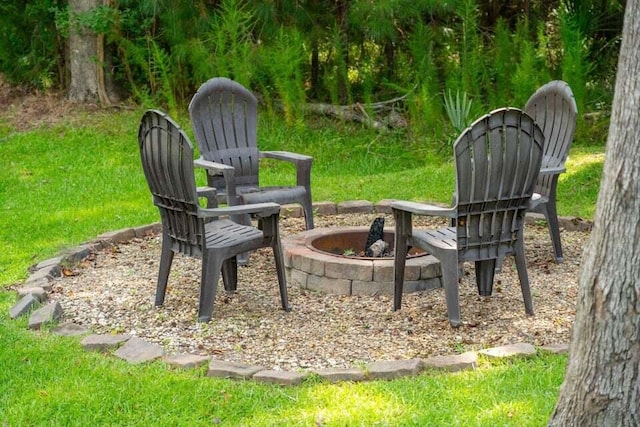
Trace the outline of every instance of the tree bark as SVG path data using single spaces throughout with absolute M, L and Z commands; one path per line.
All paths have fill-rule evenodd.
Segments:
M 349 2 L 346 0 L 336 0 L 336 20 L 341 41 L 342 50 L 338 53 L 341 57 L 337 63 L 342 65 L 339 66 L 337 72 L 339 101 L 344 104 L 348 101 L 349 96 L 348 81 L 349 57 L 349 40 L 347 28 L 347 19 L 349 6 Z
M 96 102 L 109 103 L 104 84 L 103 64 L 104 60 L 104 38 L 98 35 L 90 29 L 81 25 L 77 17 L 93 10 L 102 4 L 101 0 L 69 0 L 70 20 L 69 48 L 70 70 L 70 87 L 67 95 L 68 99 L 79 102 Z
M 550 421 L 549 426 L 640 426 L 640 150 L 640 49 L 640 1 L 632 0 L 627 3 L 604 170 L 591 238 L 583 257 L 576 314 L 567 369 L 557 405 Z

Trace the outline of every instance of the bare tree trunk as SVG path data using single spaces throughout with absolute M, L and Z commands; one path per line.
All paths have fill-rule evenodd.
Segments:
M 93 10 L 102 4 L 102 0 L 69 0 L 70 18 L 69 53 L 71 81 L 67 97 L 71 100 L 81 102 L 94 102 L 98 101 L 108 104 L 109 100 L 105 92 L 103 67 L 104 57 L 104 38 L 95 34 L 92 30 L 81 25 L 77 17 Z
M 342 71 L 338 66 L 337 76 L 338 80 L 338 92 L 340 102 L 344 104 L 348 102 L 349 95 L 348 82 L 349 52 L 349 41 L 347 29 L 347 19 L 349 6 L 349 2 L 346 0 L 336 0 L 336 19 L 339 31 L 339 36 L 342 40 L 341 41 L 342 51 L 337 53 L 343 57 L 339 58 L 339 62 L 343 67 Z
M 312 40 L 311 55 L 311 61 L 310 78 L 311 84 L 310 95 L 311 99 L 317 99 L 319 91 L 320 77 L 320 72 L 319 49 L 318 42 L 315 38 Z
M 604 171 L 591 239 L 583 258 L 576 315 L 566 375 L 555 410 L 548 425 L 555 426 L 640 426 L 640 78 L 640 1 L 631 0 L 627 4 Z

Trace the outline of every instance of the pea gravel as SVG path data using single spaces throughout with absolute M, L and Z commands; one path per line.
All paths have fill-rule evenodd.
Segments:
M 581 253 L 588 239 L 588 232 L 562 231 L 565 263 L 555 264 L 546 224 L 532 224 L 526 226 L 525 241 L 528 270 L 533 297 L 535 316 L 526 317 L 513 257 L 507 258 L 495 279 L 493 296 L 478 297 L 472 264 L 465 264 L 460 286 L 460 302 L 463 325 L 455 330 L 448 325 L 443 289 L 405 294 L 401 311 L 392 311 L 392 295 L 362 296 L 345 296 L 312 292 L 289 286 L 290 312 L 281 311 L 274 263 L 269 248 L 252 253 L 249 266 L 239 268 L 238 289 L 236 293 L 226 293 L 220 282 L 212 321 L 206 324 L 196 323 L 201 261 L 176 254 L 164 306 L 154 307 L 160 248 L 160 236 L 153 235 L 110 247 L 92 255 L 79 265 L 70 267 L 61 278 L 55 280 L 50 299 L 60 301 L 65 313 L 65 320 L 89 327 L 93 333 L 128 333 L 163 346 L 168 354 L 187 353 L 205 355 L 234 362 L 260 365 L 268 369 L 289 370 L 355 366 L 373 361 L 431 357 L 521 342 L 542 345 L 568 342 L 574 317 Z M 316 216 L 316 227 L 369 225 L 380 213 Z M 282 236 L 303 231 L 303 220 L 299 218 L 281 218 L 280 227 Z M 426 220 L 415 224 L 434 227 L 443 224 Z M 385 215 L 386 227 L 393 227 L 393 216 Z

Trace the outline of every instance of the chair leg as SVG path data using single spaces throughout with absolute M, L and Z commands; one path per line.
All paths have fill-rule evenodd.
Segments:
M 515 251 L 514 255 L 517 269 L 524 302 L 526 314 L 530 315 L 534 314 L 531 294 L 524 252 L 524 244 L 521 236 L 515 246 Z
M 211 318 L 214 303 L 217 291 L 218 281 L 223 262 L 219 259 L 220 257 L 210 251 L 205 250 L 202 259 L 202 264 L 201 285 L 199 302 L 198 319 L 199 322 L 208 322 Z
M 494 281 L 494 277 L 496 269 L 496 259 L 488 259 L 490 260 L 475 261 L 475 271 L 476 279 L 478 290 L 480 296 L 492 296 L 492 289 Z
M 171 267 L 174 256 L 174 253 L 171 248 L 170 238 L 165 234 L 163 234 L 162 242 L 161 255 L 155 301 L 155 305 L 159 306 L 163 305 L 165 297 L 168 280 Z
M 251 215 L 237 215 L 230 218 L 235 222 L 239 224 L 250 226 L 252 225 L 251 220 Z M 251 252 L 247 251 L 237 255 L 236 257 L 236 261 L 238 265 L 245 266 L 249 264 L 249 261 Z
M 281 299 L 281 303 L 283 310 L 287 312 L 291 311 L 288 300 L 288 294 L 286 280 L 284 258 L 281 246 L 279 239 L 274 239 L 274 243 L 272 247 L 275 261 L 276 269 L 278 280 Z
M 563 256 L 561 240 L 555 200 L 549 200 L 546 207 L 545 212 L 549 233 L 551 238 L 554 249 L 555 258 L 558 263 L 563 263 Z
M 459 297 L 458 280 L 458 266 L 457 257 L 450 257 L 448 256 L 440 258 L 442 273 L 442 280 L 445 293 L 446 302 L 449 322 L 452 327 L 458 327 L 461 325 L 460 316 Z
M 222 274 L 224 286 L 226 291 L 235 292 L 237 289 L 237 264 L 236 257 L 232 257 L 223 261 L 222 268 Z
M 394 215 L 396 223 L 394 243 L 394 311 L 401 309 L 406 260 L 408 249 L 408 240 L 407 236 L 411 233 L 411 215 L 403 212 L 394 210 Z
M 403 291 L 404 277 L 406 263 L 407 249 L 406 238 L 396 239 L 396 247 L 394 257 L 394 311 L 401 309 Z
M 310 199 L 303 201 L 302 205 L 305 217 L 305 221 L 306 229 L 310 230 L 314 228 L 313 211 L 313 209 L 311 199 Z
M 495 270 L 496 273 L 500 273 L 501 271 L 504 259 L 504 257 L 499 257 L 501 258 L 496 259 Z

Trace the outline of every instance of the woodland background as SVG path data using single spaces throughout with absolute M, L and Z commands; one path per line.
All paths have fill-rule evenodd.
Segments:
M 604 145 L 613 90 L 625 2 L 616 0 L 527 0 L 505 1 L 479 0 L 289 0 L 253 1 L 231 0 L 59 0 L 37 0 L 26 2 L 3 2 L 0 6 L 0 71 L 8 82 L 30 90 L 71 92 L 69 37 L 72 33 L 97 40 L 97 55 L 90 56 L 102 72 L 105 95 L 96 101 L 106 105 L 128 101 L 164 109 L 174 116 L 185 116 L 186 105 L 201 83 L 214 76 L 229 76 L 257 93 L 266 111 L 282 116 L 290 125 L 302 123 L 309 112 L 322 113 L 358 121 L 384 129 L 404 129 L 425 144 L 440 144 L 444 135 L 454 135 L 471 120 L 491 109 L 507 105 L 522 107 L 534 90 L 551 79 L 563 79 L 572 86 L 580 114 L 577 141 Z

